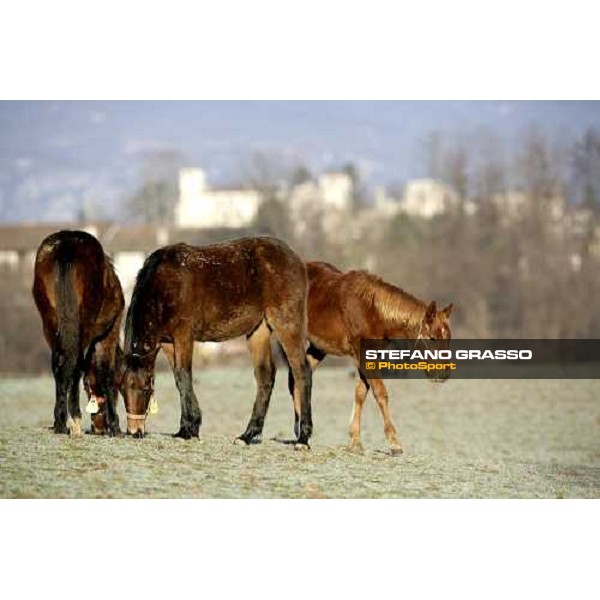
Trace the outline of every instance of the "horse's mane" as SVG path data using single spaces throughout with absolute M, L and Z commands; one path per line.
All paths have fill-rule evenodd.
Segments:
M 104 259 L 108 266 L 114 270 L 114 259 L 110 255 L 105 252 L 104 255 Z
M 129 308 L 127 313 L 125 327 L 125 352 L 128 354 L 132 352 L 133 333 L 134 325 L 134 318 L 138 313 L 138 306 L 151 277 L 160 261 L 160 250 L 154 252 L 147 258 L 137 276 Z
M 339 269 L 330 263 L 323 261 L 311 261 L 306 264 L 308 268 L 314 267 L 319 269 L 337 273 L 342 274 L 343 272 Z
M 410 326 L 418 325 L 423 316 L 427 304 L 402 289 L 385 281 L 380 277 L 363 270 L 359 271 L 350 271 L 348 275 L 352 274 L 352 279 L 354 291 L 368 306 L 376 310 L 383 320 L 395 322 L 402 322 Z

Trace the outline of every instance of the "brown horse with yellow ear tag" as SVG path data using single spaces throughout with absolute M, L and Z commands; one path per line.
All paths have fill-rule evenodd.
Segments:
M 129 433 L 142 438 L 145 432 L 145 420 L 153 394 L 155 358 L 160 348 L 164 349 L 173 371 L 181 402 L 180 430 L 174 436 L 186 439 L 199 436 L 201 412 L 192 384 L 192 354 L 195 341 L 221 341 L 245 335 L 253 358 L 257 392 L 252 415 L 244 433 L 237 438 L 238 442 L 247 444 L 261 434 L 275 378 L 275 364 L 271 356 L 270 337 L 274 333 L 284 350 L 296 383 L 293 389 L 294 402 L 299 418 L 297 448 L 307 448 L 312 429 L 311 406 L 311 372 L 306 359 L 306 320 L 307 280 L 305 264 L 285 243 L 273 238 L 243 238 L 225 243 L 201 247 L 179 244 L 161 248 L 148 257 L 138 275 L 126 321 L 125 344 L 126 366 L 122 389 L 125 399 Z
M 56 385 L 56 393 L 53 430 L 57 433 L 65 433 L 69 430 L 72 436 L 81 436 L 81 411 L 79 403 L 79 383 L 83 373 L 86 380 L 85 388 L 89 395 L 93 422 L 97 430 L 115 435 L 120 432 L 116 409 L 117 393 L 115 365 L 124 300 L 120 284 L 110 260 L 95 237 L 83 231 L 60 231 L 45 238 L 37 251 L 34 273 L 33 296 L 42 320 L 45 338 L 52 352 L 52 368 Z

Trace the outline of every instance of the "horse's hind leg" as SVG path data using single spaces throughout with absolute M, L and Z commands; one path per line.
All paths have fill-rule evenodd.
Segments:
M 59 349 L 58 343 L 55 337 L 55 332 L 57 327 L 56 316 L 52 313 L 48 313 L 44 319 L 44 324 L 43 328 L 45 337 L 51 349 L 51 360 L 52 370 L 55 382 L 55 392 L 54 423 L 52 428 L 55 433 L 65 434 L 68 432 L 67 425 L 67 419 L 68 415 L 67 406 L 67 388 L 63 366 L 64 360 L 63 356 L 64 352 Z
M 80 437 L 82 434 L 82 429 L 81 422 L 82 416 L 79 399 L 81 371 L 78 363 L 71 373 L 68 392 L 68 410 L 69 414 L 68 425 L 71 437 Z
M 294 405 L 295 422 L 294 423 L 294 432 L 297 438 L 299 436 L 300 428 L 299 426 L 300 422 L 300 407 L 299 400 L 297 403 L 294 393 L 294 377 L 291 369 L 288 369 L 288 389 L 293 401 Z M 311 343 L 307 351 L 306 357 L 312 373 L 319 366 L 326 356 L 325 353 Z
M 180 430 L 173 436 L 188 439 L 199 436 L 199 431 L 202 420 L 201 411 L 192 384 L 192 373 L 193 339 L 188 335 L 174 338 L 173 347 L 173 353 L 172 357 L 167 356 L 172 365 L 175 381 L 180 395 L 181 407 Z
M 276 367 L 271 353 L 270 338 L 271 332 L 264 320 L 259 326 L 248 338 L 248 343 L 254 366 L 254 373 L 257 389 L 256 397 L 250 420 L 244 433 L 235 439 L 247 444 L 262 433 L 264 422 L 268 409 L 276 374 Z
M 388 393 L 385 385 L 381 379 L 374 378 L 370 380 L 371 387 L 382 416 L 384 424 L 384 433 L 390 444 L 391 453 L 394 455 L 402 454 L 403 448 L 398 438 L 396 429 L 392 421 L 389 409 L 388 400 Z
M 79 359 L 77 354 L 63 350 L 59 344 L 52 350 L 52 367 L 55 380 L 56 394 L 54 413 L 54 424 L 53 429 L 55 433 L 66 433 L 70 432 L 73 437 L 79 437 L 81 433 L 81 410 L 79 404 L 79 384 L 81 375 Z
M 55 347 L 52 351 L 52 368 L 55 381 L 55 388 L 56 392 L 54 412 L 54 422 L 53 429 L 55 433 L 62 434 L 68 433 L 67 424 L 67 418 L 68 414 L 67 405 L 67 401 L 70 382 L 68 374 L 65 368 L 65 363 L 66 357 L 64 352 Z
M 311 393 L 312 381 L 312 372 L 307 360 L 305 347 L 306 341 L 301 329 L 278 315 L 268 315 L 268 320 L 278 339 L 284 351 L 294 379 L 294 387 L 293 392 L 295 409 L 300 413 L 300 423 L 296 446 L 297 449 L 308 448 L 308 444 L 312 431 Z
M 361 372 L 360 369 L 357 369 L 358 376 L 355 388 L 355 397 L 351 419 L 349 429 L 349 442 L 348 449 L 353 452 L 362 453 L 363 447 L 360 439 L 361 417 L 363 406 L 370 386 L 368 381 Z
M 56 398 L 54 412 L 54 424 L 53 429 L 55 433 L 66 433 L 70 432 L 73 437 L 78 437 L 82 435 L 81 422 L 81 411 L 79 403 L 79 384 L 81 376 L 78 357 L 55 347 L 52 353 L 52 367 L 55 380 L 56 392 Z

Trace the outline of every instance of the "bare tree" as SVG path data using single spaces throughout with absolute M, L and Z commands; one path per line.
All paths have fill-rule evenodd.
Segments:
M 269 234 L 291 243 L 293 235 L 290 222 L 289 207 L 286 202 L 271 194 L 264 199 L 259 208 L 254 224 L 254 228 L 260 233 Z
M 152 223 L 166 225 L 172 223 L 174 207 L 177 201 L 178 189 L 178 177 L 179 169 L 185 165 L 185 156 L 177 150 L 162 150 L 145 154 L 142 159 L 141 176 L 141 184 L 134 194 L 128 199 L 126 208 L 128 216 L 146 223 Z
M 352 184 L 352 207 L 354 211 L 358 211 L 366 207 L 366 191 L 361 179 L 360 170 L 356 164 L 352 162 L 348 162 L 342 169 L 342 172 L 346 173 L 350 177 Z
M 600 216 L 600 133 L 593 127 L 587 130 L 583 135 L 581 139 L 576 142 L 573 149 L 572 164 L 573 165 L 577 199 L 582 206 L 590 211 L 596 216 Z
M 280 152 L 253 152 L 250 157 L 239 163 L 239 178 L 243 184 L 257 190 L 265 195 L 276 195 L 280 189 L 289 185 L 301 165 L 292 162 Z

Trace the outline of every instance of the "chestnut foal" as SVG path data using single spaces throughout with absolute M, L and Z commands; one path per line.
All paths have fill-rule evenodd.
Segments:
M 350 356 L 354 360 L 358 375 L 356 383 L 354 405 L 349 430 L 349 450 L 363 452 L 360 436 L 361 414 L 367 393 L 371 389 L 383 418 L 384 431 L 391 448 L 391 454 L 401 454 L 403 450 L 390 415 L 387 390 L 382 379 L 368 375 L 360 369 L 360 339 L 378 339 L 451 340 L 449 320 L 452 309 L 452 303 L 438 312 L 436 302 L 425 303 L 402 290 L 365 271 L 350 271 L 345 273 L 330 264 L 322 262 L 308 262 L 307 267 L 309 282 L 308 309 L 308 336 L 310 343 L 307 353 L 307 358 L 313 370 L 321 363 L 327 354 L 338 356 Z M 442 381 L 448 377 L 449 371 L 442 377 L 427 373 L 432 379 Z M 291 390 L 293 386 L 293 375 L 290 371 L 289 380 Z M 294 416 L 298 424 L 298 413 Z

